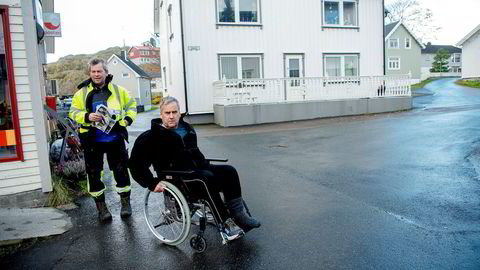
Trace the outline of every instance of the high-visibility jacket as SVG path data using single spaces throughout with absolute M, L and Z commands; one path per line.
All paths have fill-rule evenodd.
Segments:
M 130 125 L 136 118 L 137 112 L 135 99 L 131 98 L 127 90 L 108 81 L 108 89 L 111 93 L 107 100 L 107 106 L 116 116 L 116 120 L 121 127 L 125 128 L 127 125 L 124 118 L 130 118 Z M 69 118 L 73 120 L 80 125 L 80 134 L 88 132 L 91 127 L 91 123 L 87 118 L 88 113 L 92 113 L 91 108 L 92 100 L 91 96 L 93 89 L 92 83 L 90 83 L 83 85 L 80 90 L 76 92 L 72 99 L 72 103 L 69 114 Z

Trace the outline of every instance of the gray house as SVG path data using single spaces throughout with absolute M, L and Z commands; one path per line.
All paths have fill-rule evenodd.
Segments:
M 412 83 L 420 82 L 421 77 L 421 69 L 420 62 L 421 50 L 425 47 L 408 29 L 402 22 L 398 21 L 384 26 L 385 50 L 385 71 L 386 75 L 403 74 L 411 74 Z
M 421 62 L 422 76 L 422 80 L 429 77 L 448 76 L 461 76 L 462 70 L 462 49 L 451 45 L 433 45 L 429 42 L 421 52 Z M 430 70 L 434 61 L 434 58 L 438 50 L 443 49 L 447 50 L 450 55 L 449 64 L 448 62 L 449 69 L 449 73 L 431 73 Z
M 107 60 L 107 65 L 109 69 L 109 73 L 113 75 L 113 82 L 126 88 L 134 99 L 135 98 L 137 105 L 137 110 L 140 112 L 146 110 L 150 110 L 151 106 L 151 77 L 144 71 L 126 57 L 126 53 L 122 51 L 121 56 L 114 54 Z

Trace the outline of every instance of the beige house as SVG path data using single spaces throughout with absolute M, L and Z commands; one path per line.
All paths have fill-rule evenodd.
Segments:
M 144 110 L 151 110 L 151 80 L 150 76 L 133 62 L 126 58 L 125 52 L 122 52 L 120 56 L 113 54 L 107 61 L 107 65 L 109 69 L 109 73 L 113 75 L 113 83 L 120 85 L 127 89 L 132 97 L 135 98 L 137 105 L 137 110 L 140 112 Z
M 43 65 L 46 58 L 42 16 L 43 10 L 53 12 L 53 0 L 38 1 L 0 0 L 0 13 L 1 19 L 0 30 L 0 66 L 1 70 L 0 97 L 0 198 L 6 198 L 3 196 L 33 191 L 47 192 L 52 191 L 52 186 L 48 151 L 46 115 L 43 108 L 45 101 L 45 80 L 43 76 Z

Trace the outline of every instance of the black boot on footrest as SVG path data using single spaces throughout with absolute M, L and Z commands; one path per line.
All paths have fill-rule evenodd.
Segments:
M 247 232 L 255 228 L 261 227 L 261 223 L 254 218 L 249 216 L 245 212 L 243 199 L 240 197 L 227 202 L 227 207 L 235 222 L 244 232 Z

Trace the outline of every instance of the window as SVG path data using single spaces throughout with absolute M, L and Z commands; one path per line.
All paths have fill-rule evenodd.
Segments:
M 388 43 L 388 47 L 391 48 L 399 48 L 399 39 L 395 38 L 391 38 L 393 39 L 389 39 Z
M 345 26 L 347 27 L 358 26 L 357 13 L 357 0 L 324 0 L 323 3 L 323 11 L 324 25 L 331 26 Z
M 249 79 L 262 78 L 263 76 L 261 71 L 262 69 L 262 59 L 261 55 L 219 55 L 220 67 L 220 79 Z
M 349 54 L 345 55 L 335 54 L 328 54 L 324 56 L 324 76 L 328 77 L 347 76 L 359 76 L 359 54 Z
M 399 70 L 400 68 L 400 57 L 389 57 L 388 60 L 388 69 L 391 70 Z
M 125 73 L 122 73 L 122 78 L 129 78 L 130 77 L 128 71 L 127 73 L 123 72 Z
M 454 53 L 452 56 L 452 62 L 456 63 L 460 63 L 461 59 L 461 54 L 459 53 Z
M 411 49 L 411 38 L 405 38 L 405 48 L 407 49 Z
M 217 4 L 217 23 L 236 24 L 259 24 L 259 0 L 216 0 Z
M 4 6 L 0 6 L 0 13 L 1 18 L 0 23 L 0 77 L 0 162 L 19 160 L 23 160 L 23 152 L 20 137 L 19 119 L 18 117 L 15 86 L 13 82 L 14 74 L 13 75 L 12 59 L 11 40 L 10 35 L 9 24 L 8 7 Z

